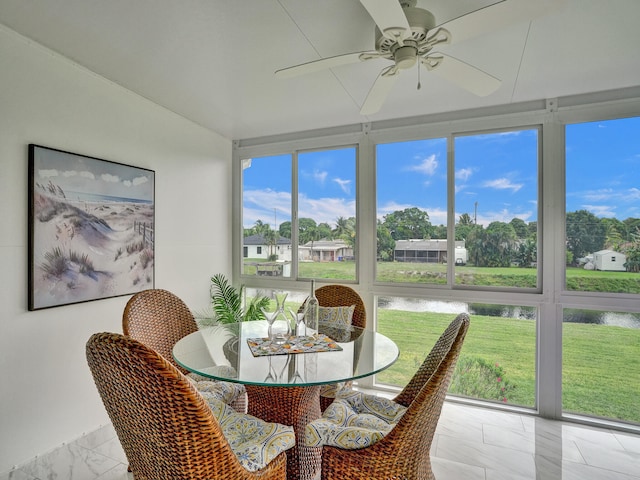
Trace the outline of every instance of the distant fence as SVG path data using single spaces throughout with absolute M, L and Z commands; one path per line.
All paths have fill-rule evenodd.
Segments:
M 144 244 L 154 250 L 154 226 L 152 223 L 140 222 L 134 222 L 134 231 L 142 236 Z

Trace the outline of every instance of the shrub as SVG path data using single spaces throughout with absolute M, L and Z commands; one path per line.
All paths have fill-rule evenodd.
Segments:
M 509 393 L 513 391 L 516 387 L 508 382 L 505 378 L 505 373 L 503 368 L 497 363 L 491 363 L 479 357 L 465 356 L 461 356 L 457 363 L 449 390 L 449 393 L 489 400 L 496 400 L 507 403 Z

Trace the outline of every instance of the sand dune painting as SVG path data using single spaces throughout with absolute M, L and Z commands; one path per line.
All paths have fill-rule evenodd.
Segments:
M 135 293 L 154 286 L 154 199 L 155 175 L 154 171 L 31 144 L 29 150 L 29 311 Z

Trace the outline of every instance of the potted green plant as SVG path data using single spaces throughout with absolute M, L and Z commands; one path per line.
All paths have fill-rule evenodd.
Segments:
M 243 284 L 238 288 L 233 287 L 224 274 L 215 274 L 211 279 L 211 296 L 212 308 L 218 322 L 223 323 L 232 323 L 255 320 L 263 320 L 265 318 L 260 307 L 268 307 L 270 300 L 267 296 L 258 295 L 250 299 L 250 301 L 244 306 L 244 292 L 245 288 Z

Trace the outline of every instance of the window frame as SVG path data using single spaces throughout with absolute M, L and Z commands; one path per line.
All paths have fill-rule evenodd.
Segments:
M 262 138 L 234 141 L 232 152 L 233 189 L 232 222 L 233 279 L 240 281 L 238 266 L 242 260 L 241 199 L 241 177 L 240 158 L 282 153 L 294 149 L 333 147 L 348 144 L 358 144 L 357 168 L 358 274 L 353 287 L 362 295 L 368 313 L 368 328 L 376 328 L 376 303 L 379 296 L 413 297 L 426 299 L 531 306 L 537 308 L 536 408 L 530 412 L 548 418 L 576 420 L 562 412 L 562 321 L 564 308 L 640 312 L 639 295 L 601 292 L 578 292 L 565 290 L 564 249 L 565 215 L 565 125 L 569 123 L 614 119 L 640 115 L 640 89 L 627 89 L 520 103 L 419 117 L 349 125 L 328 129 Z M 371 234 L 376 229 L 376 201 L 375 144 L 450 136 L 455 133 L 507 129 L 540 124 L 539 149 L 538 263 L 539 291 L 519 291 L 481 290 L 477 288 L 444 288 L 440 285 L 386 284 L 375 281 L 376 236 Z M 256 287 L 279 288 L 277 283 L 307 291 L 308 283 L 294 280 L 251 279 L 244 276 L 241 281 Z M 604 423 L 613 428 L 640 432 L 640 427 L 619 424 L 600 419 L 580 418 L 582 422 L 600 425 Z M 448 237 L 453 238 L 452 224 L 455 220 L 453 188 L 448 188 Z M 373 378 L 363 379 L 364 385 L 374 386 Z M 453 171 L 448 173 L 449 182 L 453 181 Z M 448 159 L 448 168 L 453 169 L 453 163 Z

